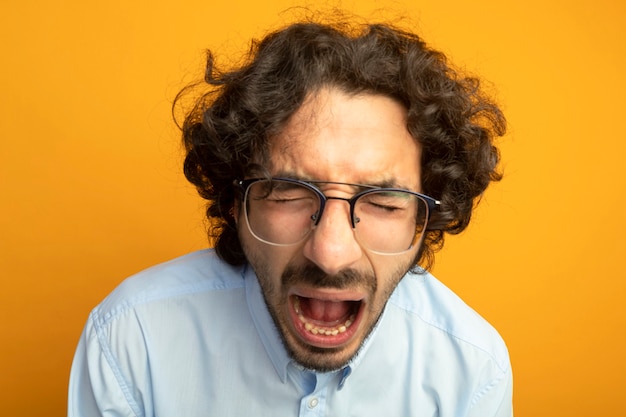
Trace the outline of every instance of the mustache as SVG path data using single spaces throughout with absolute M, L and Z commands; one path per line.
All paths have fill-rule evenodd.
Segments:
M 302 266 L 287 266 L 281 277 L 283 288 L 287 288 L 292 285 L 299 283 L 303 283 L 315 288 L 331 288 L 342 289 L 358 287 L 364 287 L 373 294 L 376 290 L 377 286 L 377 278 L 372 274 L 365 274 L 352 269 L 345 269 L 336 274 L 330 275 L 325 272 L 315 265 L 309 264 Z

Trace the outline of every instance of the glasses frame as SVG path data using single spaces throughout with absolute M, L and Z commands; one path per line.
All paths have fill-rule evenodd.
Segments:
M 262 181 L 279 181 L 296 184 L 304 187 L 310 190 L 318 196 L 320 202 L 320 206 L 318 212 L 310 217 L 314 227 L 318 225 L 323 215 L 326 204 L 328 200 L 340 200 L 348 202 L 350 209 L 350 221 L 352 229 L 356 229 L 356 225 L 359 221 L 355 214 L 355 207 L 356 203 L 361 197 L 374 192 L 386 191 L 391 192 L 404 192 L 415 196 L 425 202 L 428 211 L 423 231 L 425 231 L 431 216 L 440 206 L 441 202 L 427 195 L 410 190 L 399 188 L 378 187 L 367 185 L 346 183 L 329 181 L 319 181 L 315 180 L 307 181 L 290 178 L 280 177 L 266 177 L 264 178 L 254 178 L 234 181 L 235 185 L 241 189 L 242 193 L 242 204 L 245 204 L 249 188 L 255 183 Z M 354 186 L 366 189 L 357 193 L 350 198 L 346 198 L 330 196 L 325 195 L 315 184 L 333 184 Z M 298 242 L 291 244 L 280 244 L 266 241 L 257 236 L 251 228 L 246 214 L 246 222 L 248 227 L 254 236 L 261 241 L 274 245 L 281 246 L 289 246 L 297 244 Z M 411 246 L 415 245 L 415 236 Z M 243 207 L 246 212 L 248 207 Z M 304 239 L 308 234 L 303 237 Z

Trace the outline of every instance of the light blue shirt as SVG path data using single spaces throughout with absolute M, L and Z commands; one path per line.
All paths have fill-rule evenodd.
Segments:
M 289 358 L 266 307 L 255 275 L 250 267 L 232 267 L 219 260 L 212 250 L 202 250 L 151 268 L 126 280 L 92 311 L 77 348 L 70 377 L 68 416 L 157 416 L 164 417 L 229 416 L 246 417 L 327 416 L 508 417 L 512 415 L 512 376 L 507 350 L 497 331 L 431 275 L 406 275 L 392 295 L 378 325 L 355 358 L 342 370 L 331 373 L 316 373 L 303 369 Z

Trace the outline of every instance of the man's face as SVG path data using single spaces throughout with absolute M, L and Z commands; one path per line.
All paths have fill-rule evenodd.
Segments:
M 306 240 L 293 246 L 273 246 L 255 239 L 247 228 L 242 209 L 237 212 L 239 235 L 247 258 L 257 274 L 268 308 L 288 350 L 295 360 L 307 368 L 323 371 L 340 369 L 354 356 L 377 322 L 390 295 L 411 265 L 418 248 L 399 255 L 382 255 L 367 251 L 356 241 L 350 221 L 349 206 L 344 200 L 330 199 L 327 203 L 319 223 Z M 270 173 L 275 176 L 353 184 L 386 185 L 420 192 L 420 147 L 406 130 L 406 110 L 401 104 L 385 96 L 368 94 L 349 96 L 335 89 L 326 89 L 310 97 L 293 116 L 282 133 L 272 140 Z M 356 192 L 353 186 L 332 183 L 320 186 L 325 195 L 349 199 Z M 382 237 L 387 230 L 379 230 Z

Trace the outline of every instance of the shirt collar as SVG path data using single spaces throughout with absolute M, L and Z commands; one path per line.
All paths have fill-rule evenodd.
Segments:
M 243 275 L 245 284 L 246 298 L 251 316 L 260 338 L 283 384 L 287 378 L 287 367 L 291 360 L 282 342 L 280 335 L 268 310 L 256 275 L 251 267 L 248 265 L 244 268 Z
M 248 264 L 243 270 L 247 302 L 250 313 L 255 326 L 267 353 L 278 375 L 284 384 L 287 379 L 288 366 L 291 364 L 305 371 L 301 366 L 291 359 L 284 346 L 281 337 L 267 308 L 258 280 L 254 271 Z M 372 332 L 364 342 L 359 351 L 341 371 L 341 377 L 339 381 L 339 389 L 341 389 L 347 379 L 358 366 L 369 348 L 382 322 L 384 322 L 385 312 L 383 312 L 382 316 Z

